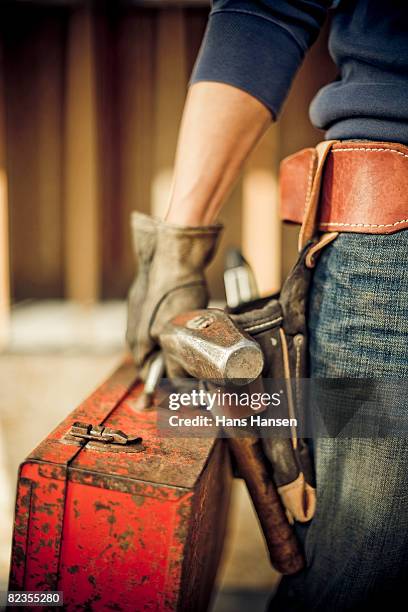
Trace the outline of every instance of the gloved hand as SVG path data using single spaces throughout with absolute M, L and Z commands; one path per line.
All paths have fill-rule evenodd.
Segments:
M 208 292 L 204 271 L 214 256 L 222 228 L 220 224 L 211 226 L 191 227 L 173 225 L 134 211 L 131 218 L 133 244 L 138 266 L 138 272 L 130 289 L 128 299 L 128 317 L 126 338 L 135 360 L 141 379 L 145 378 L 150 363 L 159 348 L 159 337 L 164 324 L 179 313 L 206 307 L 208 302 Z M 167 376 L 182 376 L 180 369 L 165 354 Z
M 304 400 L 301 396 L 300 385 L 295 384 L 292 390 L 291 380 L 297 381 L 308 376 L 307 349 L 306 306 L 310 280 L 310 271 L 305 265 L 305 257 L 309 248 L 305 248 L 293 270 L 285 282 L 280 293 L 268 298 L 263 298 L 235 309 L 230 309 L 230 316 L 237 325 L 252 336 L 260 345 L 264 354 L 265 366 L 262 374 L 264 379 L 279 379 L 286 382 L 287 391 L 285 395 L 288 418 L 297 417 L 297 413 Z M 262 439 L 264 451 L 270 462 L 273 478 L 290 522 L 294 521 L 305 522 L 310 520 L 315 513 L 316 499 L 313 466 L 309 450 L 304 440 L 298 437 L 297 431 L 293 430 L 290 438 L 285 438 L 273 436 Z

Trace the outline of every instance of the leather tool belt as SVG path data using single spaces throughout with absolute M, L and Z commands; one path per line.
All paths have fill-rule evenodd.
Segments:
M 296 381 L 309 376 L 307 343 L 308 339 L 306 317 L 309 288 L 316 255 L 342 232 L 352 232 L 382 234 L 394 232 L 408 228 L 408 147 L 399 144 L 351 141 L 347 142 L 325 141 L 312 148 L 305 149 L 283 160 L 280 172 L 280 202 L 282 219 L 301 224 L 299 239 L 299 258 L 279 293 L 228 311 L 238 327 L 253 336 L 261 346 L 265 359 L 264 378 L 286 378 L 288 393 L 288 414 L 294 416 L 304 405 L 305 398 L 299 396 Z M 291 439 L 263 438 L 264 449 L 271 462 L 274 480 L 290 518 L 302 521 L 310 521 L 315 511 L 315 486 L 312 465 L 305 442 L 293 431 Z M 290 388 L 295 381 L 293 394 Z
M 303 250 L 279 293 L 226 310 L 237 326 L 256 340 L 262 349 L 264 356 L 263 378 L 286 380 L 286 409 L 288 418 L 297 418 L 305 413 L 300 381 L 309 376 L 308 365 L 306 309 L 312 271 L 304 264 L 311 242 Z M 273 480 L 282 499 L 290 522 L 294 520 L 305 522 L 313 517 L 316 503 L 313 467 L 308 448 L 304 440 L 298 436 L 296 428 L 292 428 L 291 437 L 272 436 L 262 439 L 263 447 L 272 467 Z
M 306 148 L 284 159 L 280 168 L 280 206 L 282 219 L 294 223 L 305 223 L 305 217 L 310 216 L 310 227 L 298 246 L 304 246 L 306 239 L 311 237 L 312 229 L 323 232 L 349 232 L 383 234 L 392 233 L 408 228 L 408 147 L 398 143 L 363 141 L 328 141 L 320 144 L 315 148 Z

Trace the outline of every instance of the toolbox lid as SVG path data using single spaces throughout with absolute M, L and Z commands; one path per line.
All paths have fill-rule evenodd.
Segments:
M 68 468 L 69 478 L 101 486 L 112 486 L 125 488 L 130 486 L 130 481 L 164 485 L 185 489 L 193 489 L 208 460 L 215 442 L 215 438 L 188 438 L 160 436 L 157 431 L 155 410 L 137 411 L 135 406 L 144 386 L 138 380 L 134 364 L 128 358 L 109 379 L 99 387 L 50 434 L 28 457 L 28 461 L 43 462 L 53 465 Z M 73 425 L 78 422 L 122 431 L 131 436 L 142 437 L 142 443 L 128 447 L 120 444 L 112 444 L 72 438 L 69 434 Z

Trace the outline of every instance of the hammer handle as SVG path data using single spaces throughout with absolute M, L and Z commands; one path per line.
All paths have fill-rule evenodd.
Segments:
M 175 358 L 191 376 L 207 380 L 218 380 L 222 385 L 233 379 L 248 382 L 254 380 L 260 375 L 263 367 L 263 354 L 256 342 L 241 333 L 225 313 L 216 309 L 187 312 L 174 318 L 167 324 L 160 337 L 162 348 Z M 268 548 L 272 565 L 283 574 L 293 574 L 304 567 L 304 560 L 294 533 L 288 521 L 278 493 L 274 484 L 268 461 L 263 452 L 260 440 L 255 436 L 242 438 L 235 436 L 233 428 L 224 428 L 229 438 L 229 444 L 236 461 L 240 473 L 245 481 L 260 522 Z
M 272 479 L 270 468 L 262 448 L 261 441 L 254 436 L 242 438 L 236 437 L 231 433 L 228 442 L 236 462 L 240 474 L 245 481 L 263 531 L 269 553 L 271 563 L 275 569 L 284 574 L 293 574 L 301 570 L 305 566 L 305 561 L 293 529 L 289 524 L 280 498 Z

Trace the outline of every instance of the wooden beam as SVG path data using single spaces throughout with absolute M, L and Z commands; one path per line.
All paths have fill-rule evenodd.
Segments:
M 4 91 L 4 73 L 2 57 L 2 49 L 0 45 L 0 350 L 6 346 L 8 340 L 9 330 L 10 308 L 10 284 L 9 261 L 9 237 L 8 214 L 7 181 L 6 167 L 5 116 Z
M 244 254 L 254 271 L 261 295 L 266 295 L 279 289 L 281 282 L 281 224 L 278 213 L 278 155 L 279 151 L 278 128 L 275 124 L 267 132 L 251 156 L 248 166 L 244 174 L 242 204 L 243 208 L 242 235 L 242 248 Z
M 65 174 L 64 179 L 65 229 L 65 292 L 67 298 L 84 302 L 98 300 L 100 290 L 99 221 L 97 175 L 96 91 L 95 84 L 93 27 L 91 14 L 88 8 L 80 8 L 73 11 L 68 24 L 65 132 Z
M 37 156 L 36 169 L 36 188 L 35 213 L 38 219 L 38 247 L 37 273 L 33 280 L 37 284 L 42 286 L 41 297 L 63 296 L 63 254 L 62 241 L 63 237 L 62 226 L 63 217 L 62 204 L 62 187 L 63 167 L 61 129 L 63 114 L 63 62 L 64 54 L 62 38 L 64 33 L 62 20 L 45 14 L 36 31 L 36 43 L 37 65 L 35 80 L 35 117 L 30 118 L 32 122 L 37 124 L 36 130 L 37 150 L 32 150 L 32 155 Z
M 11 278 L 13 299 L 62 297 L 62 236 L 61 225 L 62 215 L 61 194 L 62 158 L 61 137 L 63 90 L 62 70 L 63 66 L 63 40 L 64 28 L 61 16 L 46 7 L 27 7 L 17 3 L 9 7 L 4 16 L 2 38 L 4 54 L 4 72 L 6 100 L 7 177 L 8 181 Z
M 115 216 L 120 242 L 112 259 L 122 268 L 117 284 L 109 283 L 116 295 L 125 295 L 135 273 L 135 261 L 131 242 L 130 221 L 131 212 L 136 209 L 145 213 L 151 213 L 151 188 L 153 171 L 154 131 L 156 19 L 155 11 L 130 9 L 121 16 L 117 33 L 117 131 L 115 135 L 117 142 L 119 164 L 117 168 L 118 184 L 117 201 L 113 203 L 117 213 L 112 212 L 112 220 Z M 111 271 L 118 276 L 117 269 Z
M 171 186 L 178 131 L 185 99 L 187 86 L 187 65 L 185 31 L 185 20 L 183 10 L 178 8 L 160 9 L 158 13 L 157 36 L 157 54 L 156 99 L 154 149 L 154 174 L 152 184 L 152 212 L 156 215 L 161 216 L 166 213 Z

